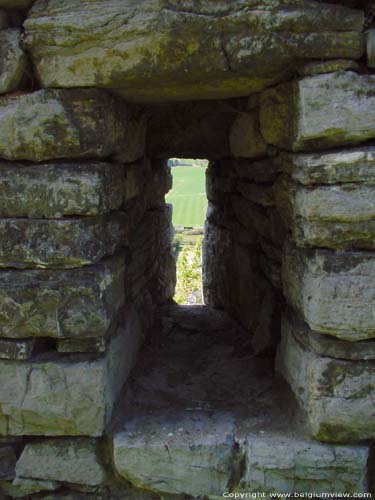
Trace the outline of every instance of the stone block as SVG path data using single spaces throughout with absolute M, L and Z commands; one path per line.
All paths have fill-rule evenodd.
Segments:
M 370 29 L 367 35 L 367 65 L 371 68 L 375 68 L 375 29 L 373 28 L 371 29 Z
M 106 352 L 107 344 L 105 337 L 94 337 L 92 338 L 80 338 L 76 339 L 72 338 L 57 340 L 57 351 L 61 353 L 91 353 L 98 354 Z
M 297 429 L 293 427 L 293 432 L 272 428 L 272 430 L 250 432 L 242 448 L 245 453 L 246 460 L 245 470 L 238 489 L 241 492 L 273 494 L 313 493 L 344 492 L 350 494 L 368 492 L 368 487 L 366 475 L 369 450 L 367 446 L 354 446 L 332 445 L 323 444 L 310 439 Z
M 134 311 L 129 310 L 126 317 L 126 324 L 111 341 L 108 351 L 103 357 L 93 360 L 63 359 L 36 360 L 31 363 L 11 361 L 0 361 L 0 375 L 2 382 L 0 389 L 0 435 L 73 436 L 100 436 L 110 419 L 112 409 L 134 363 L 140 346 L 142 334 L 138 317 Z
M 296 340 L 305 348 L 313 351 L 320 356 L 328 357 L 345 360 L 355 361 L 366 360 L 366 361 L 375 360 L 375 342 L 371 340 L 363 340 L 359 342 L 351 342 L 345 341 L 326 335 L 319 334 L 311 330 L 306 323 L 302 321 L 294 314 L 290 312 L 285 314 L 283 319 L 286 330 L 291 331 Z
M 95 217 L 71 218 L 50 220 L 46 219 L 30 219 L 16 218 L 0 219 L 0 267 L 27 268 L 74 268 L 96 263 L 104 257 L 113 254 L 127 243 L 129 237 L 127 225 L 127 218 L 125 213 L 120 211 Z
M 305 411 L 313 436 L 320 441 L 337 442 L 350 442 L 375 438 L 374 402 L 375 398 L 375 363 L 370 361 L 345 361 L 321 356 L 301 345 L 295 338 L 291 330 L 291 322 L 284 322 L 282 328 L 282 340 L 278 350 L 277 368 L 290 385 L 295 395 Z
M 13 447 L 9 446 L 0 446 L 0 481 L 8 480 L 12 480 L 15 476 L 15 469 L 17 458 Z
M 303 185 L 328 184 L 362 183 L 372 185 L 375 177 L 375 147 L 371 146 L 360 146 L 362 147 L 349 148 L 326 152 L 317 153 L 313 154 L 309 153 L 281 153 L 274 160 L 274 164 L 282 171 L 290 175 L 293 180 Z
M 125 183 L 124 169 L 123 165 L 100 162 L 71 163 L 54 163 L 31 165 L 9 162 L 0 162 L 0 217 L 58 218 L 76 215 L 98 215 L 120 208 L 128 188 L 128 178 Z
M 327 61 L 316 61 L 310 62 L 306 64 L 298 69 L 298 74 L 302 76 L 311 76 L 333 72 L 348 70 L 352 70 L 354 71 L 359 70 L 359 66 L 357 62 L 349 59 L 335 59 Z
M 22 93 L 0 97 L 0 157 L 9 160 L 27 160 L 37 162 L 53 159 L 68 158 L 101 158 L 110 156 L 119 151 L 125 138 L 127 110 L 120 101 L 103 90 L 89 89 L 46 89 L 30 93 Z
M 362 32 L 364 20 L 363 12 L 336 5 L 328 5 L 302 0 L 296 2 L 289 0 L 272 4 L 260 0 L 252 2 L 250 10 L 242 9 L 236 0 L 221 0 L 192 6 L 187 0 L 166 6 L 161 0 L 152 3 L 143 0 L 135 4 L 129 0 L 113 0 L 103 12 L 101 1 L 96 0 L 84 5 L 78 0 L 69 0 L 62 4 L 56 0 L 37 0 L 25 21 L 26 43 L 44 87 L 100 87 L 115 89 L 128 99 L 149 102 L 177 100 L 216 99 L 246 95 L 285 78 L 295 66 L 307 59 L 360 58 L 364 51 L 364 38 Z
M 115 318 L 124 301 L 124 290 L 125 254 L 120 254 L 114 257 L 106 259 L 95 265 L 81 269 L 60 271 L 54 270 L 6 270 L 0 271 L 0 336 L 11 338 L 41 337 L 68 338 L 80 339 L 105 336 L 115 323 Z
M 316 247 L 338 249 L 375 249 L 375 207 L 373 201 L 375 197 L 375 184 L 355 184 L 351 183 L 332 185 L 314 185 L 305 187 L 282 178 L 276 185 L 273 191 L 277 200 L 277 204 L 284 221 L 286 227 L 290 228 L 294 242 L 300 247 Z M 256 193 L 262 192 L 258 189 Z
M 247 160 L 237 160 L 231 165 L 234 166 L 236 172 L 239 177 L 246 179 L 252 182 L 261 183 L 267 183 L 274 182 L 280 172 L 280 168 L 272 158 L 268 157 L 267 159 L 256 160 L 251 161 Z
M 1 46 L 0 57 L 0 94 L 1 94 L 13 91 L 17 89 L 24 75 L 26 68 L 27 61 L 26 56 L 20 46 L 20 37 L 21 33 L 19 29 L 0 29 L 0 42 Z
M 4 494 L 6 498 L 20 498 L 22 499 L 27 498 L 31 495 L 35 495 L 39 493 L 43 493 L 47 492 L 54 491 L 59 488 L 60 484 L 54 481 L 49 481 L 25 479 L 20 479 L 16 478 L 13 482 L 4 482 L 0 483 L 0 492 Z M 56 499 L 56 496 L 53 497 Z
M 266 209 L 252 202 L 241 196 L 234 196 L 232 199 L 232 204 L 235 215 L 237 219 L 242 225 L 251 230 L 256 230 L 260 236 L 271 242 L 277 247 L 281 247 L 286 235 L 286 229 L 284 224 L 278 211 L 272 207 L 266 208 Z
M 231 128 L 229 137 L 231 153 L 236 157 L 251 158 L 265 156 L 267 152 L 267 146 L 260 132 L 258 111 L 253 111 L 255 112 L 239 113 L 237 116 Z
M 113 448 L 114 464 L 118 474 L 137 487 L 157 492 L 169 493 L 176 495 L 206 496 L 210 498 L 217 498 L 226 490 L 231 474 L 231 465 L 234 452 L 233 427 L 233 422 L 232 418 L 219 413 L 210 417 L 203 414 L 199 418 L 188 415 L 166 419 L 156 416 L 152 418 L 138 418 L 127 425 L 126 431 L 115 434 L 113 438 Z
M 26 445 L 16 465 L 16 477 L 19 479 L 25 479 L 49 481 L 64 482 L 89 486 L 98 486 L 104 483 L 106 479 L 106 474 L 104 468 L 98 461 L 96 455 L 96 444 L 94 440 L 83 438 L 63 438 L 65 439 L 47 439 L 40 441 L 32 442 Z
M 373 306 L 375 298 L 375 252 L 337 252 L 326 250 L 316 250 L 298 249 L 291 245 L 286 245 L 284 249 L 282 273 L 284 293 L 288 301 L 295 309 L 311 329 L 319 333 L 328 335 L 351 342 L 375 338 L 375 321 L 373 311 Z
M 35 344 L 35 339 L 19 339 L 21 340 L 13 339 L 8 339 L 0 338 L 0 359 L 17 360 L 28 360 L 32 355 L 34 350 Z
M 375 138 L 375 123 L 372 118 L 375 108 L 375 75 L 361 75 L 348 71 L 312 76 L 286 83 L 265 91 L 261 98 L 260 116 L 261 132 L 267 143 L 272 144 L 287 150 L 298 151 L 331 148 L 343 145 L 357 144 Z

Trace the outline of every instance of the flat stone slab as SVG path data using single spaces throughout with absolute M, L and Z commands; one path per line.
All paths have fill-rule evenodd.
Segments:
M 112 339 L 108 352 L 101 358 L 94 360 L 55 359 L 39 360 L 30 363 L 11 361 L 0 361 L 0 375 L 2 382 L 0 389 L 0 435 L 61 436 L 101 436 L 109 419 L 118 395 L 135 361 L 140 344 L 142 334 L 138 317 L 135 313 L 130 311 L 127 316 L 125 328 L 119 330 L 117 335 Z
M 299 319 L 291 312 L 284 314 L 283 323 L 284 321 L 284 328 L 290 330 L 297 341 L 305 348 L 314 351 L 317 355 L 345 360 L 356 361 L 366 360 L 365 361 L 375 360 L 375 340 L 363 340 L 359 342 L 350 342 L 338 339 L 334 337 L 317 333 L 309 329 L 308 325 Z
M 354 493 L 367 491 L 366 466 L 369 456 L 368 446 L 346 446 L 322 444 L 313 440 L 294 428 L 293 432 L 283 429 L 273 429 L 251 431 L 247 436 L 243 446 L 246 458 L 245 470 L 237 491 L 255 493 L 263 492 L 267 494 L 294 493 L 311 493 L 344 492 Z
M 28 219 L 16 218 L 0 219 L 0 268 L 60 268 L 75 268 L 96 263 L 104 257 L 112 255 L 127 243 L 128 239 L 127 217 L 124 212 L 117 211 L 109 214 L 93 217 L 58 219 L 51 220 L 45 219 Z
M 106 474 L 104 468 L 98 461 L 96 455 L 96 441 L 84 438 L 76 438 L 72 439 L 66 438 L 64 439 L 46 439 L 42 441 L 33 442 L 26 444 L 16 465 L 16 479 L 27 479 L 49 481 L 66 482 L 80 485 L 91 486 L 97 486 L 103 484 L 106 479 Z
M 168 306 L 159 310 L 161 324 L 172 323 L 170 328 L 156 328 L 155 335 L 142 352 L 131 379 L 126 386 L 109 432 L 113 437 L 113 463 L 117 473 L 138 488 L 150 490 L 161 495 L 168 492 L 173 498 L 185 493 L 196 498 L 223 499 L 223 492 L 287 492 L 368 491 L 366 472 L 370 447 L 319 443 L 311 439 L 304 423 L 286 386 L 275 380 L 272 365 L 266 358 L 258 358 L 253 355 L 247 336 L 219 312 L 202 307 L 200 320 L 198 307 L 193 307 L 192 324 L 189 324 L 189 308 Z M 213 319 L 212 329 L 208 321 L 209 317 Z
M 181 416 L 177 415 L 161 416 L 154 415 L 150 418 L 138 419 L 127 425 L 127 430 L 114 436 L 113 446 L 114 462 L 117 473 L 137 487 L 154 491 L 178 495 L 187 494 L 194 496 L 204 495 L 211 498 L 226 490 L 231 474 L 231 470 L 235 452 L 233 430 L 233 420 L 229 417 L 216 414 L 212 417 L 202 413 L 201 417 L 185 415 Z
M 111 329 L 115 322 L 116 315 L 124 302 L 124 288 L 125 254 L 120 254 L 114 257 L 108 258 L 93 266 L 72 270 L 0 270 L 0 337 L 19 339 L 30 337 L 52 337 L 61 339 L 68 338 L 79 339 L 105 336 Z
M 102 162 L 88 162 L 52 163 L 33 165 L 29 165 L 11 162 L 0 162 L 0 217 L 58 218 L 76 215 L 88 215 L 93 216 L 119 209 L 124 199 L 125 183 L 125 170 L 122 165 Z
M 20 46 L 20 39 L 21 31 L 18 29 L 0 29 L 0 42 L 1 46 L 0 59 L 0 94 L 6 93 L 16 90 L 20 83 L 24 75 L 26 68 L 27 61 L 26 56 Z
M 102 158 L 115 154 L 120 148 L 125 139 L 126 111 L 122 103 L 105 91 L 94 89 L 46 89 L 30 93 L 19 93 L 0 97 L 0 157 L 9 160 L 27 160 L 38 162 L 51 159 L 70 158 Z
M 305 187 L 282 178 L 274 187 L 273 191 L 281 214 L 287 227 L 291 228 L 292 238 L 298 247 L 314 247 L 338 249 L 375 249 L 375 183 L 370 185 L 349 183 L 326 186 L 322 185 Z M 261 193 L 261 189 L 257 188 L 254 192 Z
M 282 84 L 266 91 L 262 94 L 260 113 L 261 132 L 267 142 L 287 150 L 298 151 L 330 148 L 348 144 L 359 144 L 375 137 L 375 124 L 372 118 L 375 108 L 375 75 L 362 75 L 349 71 L 345 71 L 314 76 Z
M 304 409 L 314 437 L 322 441 L 335 442 L 352 442 L 371 439 L 375 438 L 375 418 L 374 414 L 375 388 L 374 382 L 375 376 L 375 361 L 344 361 L 318 355 L 298 342 L 295 338 L 290 327 L 290 323 L 283 322 L 282 340 L 278 352 L 277 368 L 289 383 L 296 397 Z
M 375 252 L 353 252 L 355 251 L 337 252 L 326 250 L 314 250 L 300 249 L 288 244 L 284 249 L 282 270 L 284 294 L 289 302 L 313 331 L 335 337 L 352 342 L 375 338 L 375 321 L 373 311 L 373 306 L 375 298 Z
M 293 180 L 304 185 L 325 184 L 363 183 L 373 185 L 375 177 L 375 146 L 361 146 L 359 147 L 342 149 L 335 151 L 328 151 L 310 154 L 306 153 L 281 153 L 274 160 L 274 164 L 282 171 L 290 175 Z
M 44 87 L 102 87 L 115 89 L 128 99 L 151 102 L 160 101 L 223 98 L 249 94 L 282 79 L 294 67 L 307 59 L 360 58 L 364 51 L 363 12 L 339 6 L 315 4 L 304 0 L 269 3 L 261 0 L 253 2 L 249 8 L 244 8 L 235 0 L 224 0 L 193 5 L 188 1 L 166 4 L 160 0 L 153 3 L 143 0 L 136 4 L 129 0 L 113 0 L 103 11 L 101 0 L 96 0 L 84 5 L 77 0 L 70 0 L 62 3 L 55 0 L 39 0 L 34 4 L 25 23 L 26 36 L 25 41 Z

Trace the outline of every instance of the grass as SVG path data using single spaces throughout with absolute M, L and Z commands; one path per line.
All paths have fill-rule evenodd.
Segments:
M 194 166 L 190 167 L 180 166 L 172 167 L 171 171 L 173 176 L 173 188 L 168 194 L 166 198 L 167 202 L 173 204 L 173 224 L 176 226 L 193 227 L 203 227 L 206 215 L 207 205 L 207 199 L 205 187 L 205 166 Z

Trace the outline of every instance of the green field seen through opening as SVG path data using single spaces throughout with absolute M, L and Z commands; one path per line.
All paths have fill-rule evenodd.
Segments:
M 166 202 L 173 204 L 173 222 L 174 226 L 194 227 L 203 227 L 206 216 L 207 206 L 207 198 L 205 184 L 205 173 L 208 162 L 207 160 L 175 159 L 170 159 L 168 163 L 171 167 L 171 171 L 173 178 L 173 187 L 166 197 Z

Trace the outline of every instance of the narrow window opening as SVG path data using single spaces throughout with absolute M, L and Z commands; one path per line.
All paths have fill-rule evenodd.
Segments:
M 207 198 L 205 184 L 205 175 L 208 161 L 204 159 L 192 159 L 172 158 L 167 161 L 173 177 L 173 187 L 166 197 L 167 202 L 173 206 L 173 223 L 175 232 L 173 244 L 173 248 L 176 261 L 177 281 L 174 299 L 178 304 L 195 305 L 203 305 L 202 280 L 202 254 L 203 232 L 207 209 Z

